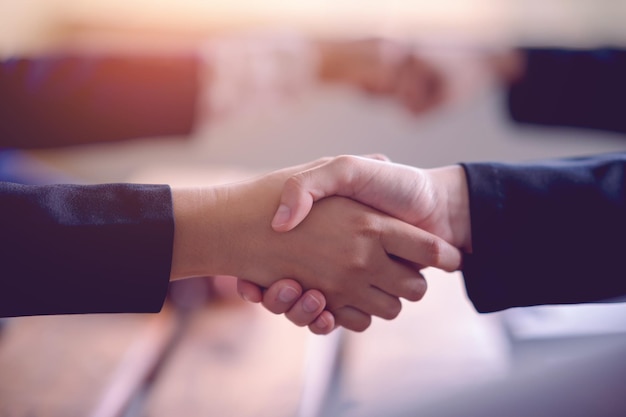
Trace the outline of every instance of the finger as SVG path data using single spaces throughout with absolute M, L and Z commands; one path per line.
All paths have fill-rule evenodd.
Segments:
M 250 302 L 257 303 L 261 302 L 263 298 L 263 293 L 261 288 L 257 285 L 249 281 L 243 279 L 237 278 L 237 291 L 241 298 L 246 301 Z
M 370 315 L 364 313 L 355 308 L 346 306 L 337 309 L 332 312 L 335 317 L 335 324 L 350 330 L 361 332 L 367 329 L 371 324 L 372 319 Z
M 398 297 L 393 296 L 378 288 L 373 286 L 370 286 L 363 292 L 358 302 L 352 305 L 363 313 L 379 317 L 389 320 L 396 318 L 402 309 L 402 305 Z
M 418 301 L 422 299 L 427 289 L 427 282 L 421 273 L 413 266 L 406 266 L 407 263 L 400 260 L 394 260 L 395 265 L 385 271 L 385 274 L 378 279 L 375 284 L 379 289 L 390 295 L 403 298 L 412 301 Z
M 268 310 L 276 314 L 281 314 L 287 312 L 295 304 L 302 294 L 302 288 L 298 282 L 290 279 L 283 279 L 274 283 L 266 290 L 262 300 L 263 306 Z
M 396 219 L 389 217 L 386 220 L 386 226 L 381 234 L 381 243 L 388 254 L 394 255 L 420 265 L 438 268 L 450 272 L 460 269 L 462 258 L 461 252 L 456 248 L 444 240 L 430 233 Z
M 272 221 L 272 226 L 275 231 L 289 231 L 298 224 L 308 215 L 314 202 L 324 197 L 332 195 L 345 196 L 349 197 L 353 195 L 355 189 L 360 189 L 361 183 L 365 183 L 376 173 L 369 171 L 366 176 L 364 168 L 358 169 L 358 163 L 363 162 L 364 158 L 353 156 L 339 156 L 323 164 L 291 176 L 284 184 L 279 207 Z M 369 163 L 376 163 L 371 158 Z
M 311 175 L 311 171 L 305 171 L 297 174 L 291 177 L 285 182 L 281 195 L 281 200 L 278 208 L 272 220 L 272 228 L 276 231 L 288 231 L 292 229 L 304 219 L 310 211 L 314 202 L 320 197 L 315 197 L 321 194 L 316 188 L 335 190 L 334 182 L 337 180 L 326 169 L 320 172 Z
M 349 306 L 365 314 L 380 317 L 389 320 L 396 318 L 401 311 L 402 307 L 399 297 L 388 293 L 375 285 L 370 285 L 363 288 L 359 291 L 355 288 L 345 302 Z
M 330 333 L 336 328 L 335 319 L 334 315 L 330 311 L 324 310 L 316 319 L 313 323 L 309 324 L 309 329 L 312 333 L 320 335 L 325 335 Z
M 326 306 L 326 300 L 323 294 L 317 290 L 309 290 L 301 296 L 285 314 L 288 319 L 293 323 L 299 326 L 306 326 L 312 324 L 322 312 Z

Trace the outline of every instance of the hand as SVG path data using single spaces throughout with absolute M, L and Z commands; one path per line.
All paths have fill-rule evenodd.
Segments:
M 375 96 L 391 98 L 414 115 L 420 115 L 439 107 L 452 104 L 472 98 L 492 84 L 504 84 L 509 83 L 520 77 L 525 70 L 524 56 L 516 50 L 478 50 L 468 47 L 454 47 L 438 45 L 423 45 L 415 46 L 411 42 L 399 39 L 374 38 L 357 40 L 336 40 L 317 42 L 320 67 L 319 71 L 321 80 L 352 85 Z
M 300 172 L 288 180 L 281 199 L 281 209 L 276 214 L 273 220 L 273 227 L 277 230 L 291 230 L 306 216 L 313 202 L 332 194 L 343 195 L 377 208 L 408 222 L 442 236 L 447 240 L 466 251 L 471 253 L 471 230 L 469 220 L 469 207 L 467 186 L 463 169 L 459 166 L 453 166 L 432 170 L 424 170 L 392 163 L 382 156 L 377 156 L 378 161 L 350 156 L 343 156 L 328 160 L 307 171 Z M 281 311 L 281 306 L 274 297 L 267 293 L 263 296 L 258 288 L 248 283 L 241 283 L 238 287 L 240 293 L 250 298 L 262 299 L 265 306 L 272 311 Z M 305 322 L 314 333 L 325 334 L 331 332 L 316 321 L 317 316 L 311 314 L 305 315 L 296 304 L 297 318 L 300 323 Z M 297 320 L 289 309 L 286 315 L 292 322 Z M 295 291 L 302 291 L 296 287 Z M 309 295 L 304 294 L 303 299 Z
M 317 204 L 308 217 L 297 229 L 287 233 L 277 233 L 270 228 L 270 220 L 278 205 L 280 192 L 287 178 L 303 168 L 280 171 L 246 182 L 205 190 L 173 190 L 176 225 L 172 277 L 221 274 L 239 276 L 266 288 L 279 278 L 294 278 L 306 289 L 316 288 L 324 292 L 328 301 L 327 309 L 333 313 L 338 323 L 351 323 L 352 330 L 362 330 L 368 326 L 372 315 L 388 318 L 396 317 L 401 307 L 398 297 L 414 300 L 421 298 L 425 290 L 425 282 L 417 270 L 422 265 L 435 264 L 450 268 L 460 264 L 460 255 L 455 249 L 437 237 L 349 200 L 340 198 L 327 199 Z
M 291 279 L 282 279 L 277 281 L 265 290 L 249 281 L 237 278 L 237 290 L 243 300 L 250 302 L 261 303 L 268 310 L 276 314 L 285 314 L 288 320 L 299 326 L 307 326 L 312 333 L 322 335 L 328 334 L 336 328 L 335 317 L 328 311 L 324 309 L 327 300 L 322 293 L 317 290 L 310 290 L 303 292 L 302 286 L 297 282 Z M 381 154 L 370 154 L 362 157 L 375 160 L 388 161 L 387 157 Z M 358 323 L 344 319 L 340 324 L 347 328 L 354 328 Z M 331 158 L 322 158 L 308 165 L 309 168 L 321 165 Z M 296 168 L 304 170 L 304 166 Z
M 332 332 L 335 328 L 335 318 L 329 311 L 325 310 L 326 300 L 323 294 L 317 290 L 310 290 L 303 292 L 301 285 L 292 279 L 283 279 L 276 282 L 264 291 L 256 285 L 248 281 L 237 279 L 237 288 L 240 295 L 246 301 L 257 303 L 262 302 L 264 307 L 275 314 L 284 314 L 290 321 L 299 326 L 307 326 L 312 333 L 323 335 Z M 357 323 L 343 323 L 345 328 L 353 328 Z
M 444 80 L 438 68 L 414 52 L 412 44 L 401 40 L 374 38 L 368 39 L 341 41 L 342 40 L 317 42 L 319 54 L 321 80 L 352 85 L 370 94 L 381 97 L 388 97 L 397 102 L 414 114 L 421 114 L 434 108 L 442 102 L 444 90 Z
M 425 282 L 417 269 L 423 264 L 439 263 L 442 256 L 446 262 L 459 263 L 461 257 L 450 247 L 440 247 L 443 241 L 434 239 L 432 235 L 349 200 L 335 197 L 318 202 L 309 215 L 296 230 L 284 234 L 264 235 L 259 241 L 263 246 L 257 246 L 245 257 L 252 262 L 243 262 L 236 275 L 266 287 L 277 278 L 292 277 L 302 284 L 305 289 L 317 289 L 327 296 L 327 310 L 333 313 L 338 323 L 353 323 L 351 330 L 363 330 L 370 325 L 370 314 L 389 319 L 396 317 L 401 308 L 399 297 L 414 300 L 421 299 L 425 290 Z M 268 230 L 271 212 L 255 224 L 264 224 Z M 388 255 L 410 260 L 410 262 L 395 260 Z M 267 268 L 259 269 L 264 262 L 269 264 Z
M 469 200 L 466 180 L 463 168 L 457 165 L 426 170 L 379 160 L 374 160 L 353 156 L 339 156 L 305 171 L 297 173 L 286 181 L 279 208 L 272 221 L 272 227 L 277 231 L 290 231 L 305 218 L 314 202 L 331 195 L 345 196 L 379 210 L 440 237 L 454 246 L 471 253 L 471 230 L 469 216 Z M 425 265 L 451 270 L 450 265 Z

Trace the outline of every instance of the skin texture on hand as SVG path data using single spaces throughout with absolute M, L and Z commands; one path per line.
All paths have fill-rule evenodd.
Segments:
M 343 195 L 369 205 L 440 236 L 468 253 L 472 252 L 468 193 L 465 174 L 461 166 L 452 166 L 429 170 L 422 170 L 412 167 L 392 163 L 382 155 L 374 159 L 351 156 L 341 156 L 297 174 L 288 180 L 281 198 L 281 207 L 273 219 L 273 227 L 277 230 L 291 230 L 305 217 L 313 203 L 329 195 Z M 293 322 L 307 324 L 313 333 L 326 334 L 330 332 L 326 318 L 302 311 L 301 305 L 304 299 L 320 295 L 304 293 L 292 309 L 286 309 L 271 295 L 281 290 L 282 286 L 298 284 L 278 281 L 263 295 L 258 287 L 246 282 L 239 282 L 238 289 L 245 297 L 262 301 L 266 308 L 277 313 L 285 312 L 287 318 Z M 294 291 L 302 291 L 296 287 Z
M 335 317 L 328 310 L 324 310 L 326 300 L 323 294 L 317 290 L 304 291 L 299 283 L 290 279 L 282 279 L 274 283 L 265 291 L 255 284 L 245 280 L 237 279 L 237 289 L 241 297 L 246 301 L 263 304 L 266 309 L 276 314 L 285 314 L 286 318 L 298 326 L 307 326 L 312 333 L 323 335 L 331 333 L 336 327 L 341 325 L 347 328 L 353 328 L 355 323 L 336 322 Z M 314 310 L 303 307 L 307 304 L 319 306 Z M 279 297 L 280 293 L 285 293 L 285 297 Z
M 390 319 L 396 317 L 401 308 L 400 297 L 416 301 L 423 296 L 426 284 L 418 269 L 425 265 L 438 265 L 451 269 L 458 268 L 461 256 L 455 248 L 431 234 L 348 199 L 339 197 L 329 198 L 316 204 L 307 217 L 298 227 L 286 233 L 278 233 L 270 227 L 272 216 L 278 206 L 281 191 L 287 178 L 304 168 L 279 171 L 250 181 L 209 189 L 173 190 L 175 221 L 175 235 L 172 274 L 172 279 L 198 275 L 231 275 L 240 277 L 263 287 L 268 287 L 280 278 L 293 278 L 306 290 L 318 289 L 326 296 L 326 309 L 334 314 L 336 322 L 354 330 L 363 330 L 369 325 L 372 315 Z
M 307 215 L 314 202 L 329 196 L 336 195 L 348 197 L 439 236 L 456 247 L 471 253 L 471 234 L 469 216 L 469 199 L 465 175 L 462 167 L 454 166 L 425 170 L 400 164 L 354 156 L 338 156 L 325 163 L 294 175 L 288 179 L 283 190 L 280 205 L 272 221 L 272 227 L 278 231 L 288 231 L 297 226 Z M 430 265 L 450 271 L 456 269 L 445 265 Z

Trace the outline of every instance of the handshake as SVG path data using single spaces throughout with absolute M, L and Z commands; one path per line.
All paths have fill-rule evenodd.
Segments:
M 171 279 L 203 275 L 230 275 L 238 277 L 238 291 L 247 301 L 262 302 L 267 309 L 275 313 L 285 313 L 288 319 L 300 326 L 308 325 L 313 333 L 326 334 L 339 325 L 355 331 L 363 331 L 370 325 L 372 315 L 393 320 L 401 311 L 400 297 L 417 302 L 426 292 L 426 282 L 420 271 L 427 266 L 453 271 L 461 268 L 462 252 L 471 253 L 471 234 L 467 185 L 464 170 L 460 165 L 425 170 L 390 162 L 381 155 L 363 156 L 339 156 L 273 172 L 251 180 L 216 187 L 195 189 L 173 189 L 175 229 Z

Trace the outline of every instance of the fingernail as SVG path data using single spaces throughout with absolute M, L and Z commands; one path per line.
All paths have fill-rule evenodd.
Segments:
M 315 326 L 321 329 L 325 329 L 327 328 L 329 324 L 327 320 L 324 316 L 325 315 L 321 315 L 321 316 L 317 318 L 315 322 L 314 321 Z
M 309 296 L 303 300 L 303 310 L 307 313 L 311 313 L 316 312 L 320 305 L 320 303 L 315 297 Z
M 296 300 L 296 299 L 299 295 L 298 291 L 291 287 L 285 287 L 280 290 L 278 294 L 278 298 L 280 302 L 286 303 L 290 303 Z
M 272 226 L 275 227 L 281 226 L 285 224 L 289 220 L 291 211 L 289 207 L 285 204 L 281 204 L 278 209 L 272 221 Z

